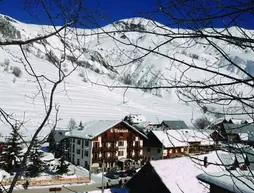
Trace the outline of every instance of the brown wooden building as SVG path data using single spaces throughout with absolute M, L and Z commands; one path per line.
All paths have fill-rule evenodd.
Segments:
M 106 120 L 100 120 L 98 121 L 94 121 L 88 122 L 76 129 L 70 132 L 68 136 L 70 139 L 70 159 L 73 164 L 80 165 L 88 168 L 94 170 L 101 166 L 102 161 L 104 161 L 105 167 L 108 168 L 114 167 L 118 161 L 123 161 L 127 160 L 133 163 L 140 164 L 143 159 L 143 139 L 147 137 L 142 133 L 124 121 Z

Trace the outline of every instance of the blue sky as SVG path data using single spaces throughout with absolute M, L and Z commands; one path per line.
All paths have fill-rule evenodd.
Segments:
M 95 14 L 94 18 L 99 25 L 99 26 L 103 26 L 115 21 L 119 20 L 133 17 L 144 16 L 141 12 L 145 13 L 153 11 L 159 8 L 158 3 L 159 2 L 163 4 L 164 2 L 167 7 L 167 0 L 85 0 L 84 5 L 92 10 L 97 9 L 99 14 Z M 35 4 L 24 5 L 23 0 L 2 0 L 0 3 L 0 13 L 5 14 L 25 23 L 42 24 L 50 24 L 49 20 L 44 11 L 42 7 L 37 7 L 31 6 Z M 148 17 L 152 16 L 154 20 L 169 26 L 172 27 L 190 28 L 193 24 L 189 22 L 179 25 L 178 25 L 167 16 L 161 13 L 154 14 L 144 15 Z M 254 19 L 253 14 L 245 14 L 241 15 L 241 19 L 236 22 L 242 26 L 242 27 L 254 29 L 252 22 Z M 184 18 L 186 14 L 191 14 L 191 16 L 198 17 L 195 12 L 191 11 L 187 8 L 185 13 L 181 13 L 176 10 L 172 10 L 172 7 L 168 6 L 170 7 L 169 12 L 173 13 L 173 15 L 180 18 Z M 223 27 L 225 23 L 231 26 L 235 23 L 229 23 L 230 19 L 228 18 L 224 18 L 213 21 L 212 25 L 219 27 Z M 237 1 L 227 0 L 223 0 L 223 3 L 230 5 Z M 218 10 L 213 9 L 210 13 L 216 13 L 220 11 L 222 13 L 226 13 L 227 10 Z M 87 27 L 91 28 L 96 26 L 86 21 L 85 23 Z M 58 20 L 54 20 L 56 25 L 61 25 L 62 21 Z M 210 1 L 204 1 L 206 5 L 215 5 Z M 29 8 L 30 12 L 24 9 L 27 5 L 30 9 Z M 29 0 L 29 2 L 35 2 L 39 0 Z M 49 2 L 52 0 L 45 0 L 45 2 Z M 246 0 L 241 0 L 241 2 L 248 1 Z M 53 8 L 52 13 L 56 12 Z M 69 0 L 61 0 L 66 2 Z M 191 3 L 196 0 L 192 0 Z M 197 26 L 198 28 L 203 26 Z

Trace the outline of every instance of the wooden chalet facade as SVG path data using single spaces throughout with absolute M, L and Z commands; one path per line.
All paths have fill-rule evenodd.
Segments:
M 223 120 L 223 121 L 219 123 L 214 125 L 212 129 L 214 130 L 211 135 L 214 141 L 218 142 L 219 141 L 224 141 L 236 143 L 242 143 L 254 146 L 254 125 L 253 123 L 243 122 L 239 124 L 234 124 L 232 120 L 226 121 L 227 120 Z
M 189 129 L 180 129 L 178 130 L 160 130 L 150 131 L 147 135 L 148 139 L 144 141 L 144 155 L 146 160 L 156 159 L 160 159 L 178 157 L 185 155 L 192 154 L 196 154 L 205 153 L 210 151 L 214 149 L 214 142 L 211 137 L 207 134 L 203 132 L 196 131 Z
M 72 132 L 68 135 L 71 141 L 71 157 L 70 159 L 72 163 L 86 167 L 91 170 L 95 170 L 101 166 L 102 162 L 104 162 L 106 168 L 111 168 L 115 166 L 118 161 L 124 160 L 128 160 L 135 163 L 140 164 L 143 159 L 143 140 L 146 136 L 133 127 L 127 123 L 123 121 L 109 121 L 96 121 L 90 122 L 84 125 L 83 128 Z
M 164 131 L 152 131 L 147 134 L 147 138 L 144 142 L 144 157 L 146 161 L 153 160 L 169 158 L 178 157 L 188 153 L 188 147 L 187 143 L 182 143 L 174 144 L 173 142 L 168 144 L 164 143 L 167 139 L 165 138 L 167 137 Z

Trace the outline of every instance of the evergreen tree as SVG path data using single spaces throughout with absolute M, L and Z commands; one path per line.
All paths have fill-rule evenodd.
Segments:
M 10 133 L 10 137 L 3 148 L 2 152 L 0 155 L 0 162 L 1 168 L 3 168 L 6 172 L 11 173 L 14 171 L 18 171 L 20 166 L 21 158 L 22 160 L 23 155 L 22 148 L 23 150 L 21 137 L 20 130 L 19 132 L 20 126 L 19 128 L 17 124 L 12 128 L 12 132 Z
M 29 162 L 27 168 L 27 176 L 32 177 L 36 177 L 45 170 L 45 166 L 46 166 L 44 162 L 43 162 L 41 158 L 43 157 L 43 151 L 41 149 L 41 145 L 39 143 L 38 139 L 35 139 L 34 144 L 30 152 L 29 158 Z
M 65 161 L 63 156 L 62 158 L 61 156 L 60 161 L 60 165 L 57 166 L 57 168 L 56 173 L 62 175 L 62 174 L 66 174 L 69 170 L 68 167 L 70 164 Z

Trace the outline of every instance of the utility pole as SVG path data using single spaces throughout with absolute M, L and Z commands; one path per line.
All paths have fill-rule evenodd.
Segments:
M 104 159 L 102 159 L 102 193 L 104 193 L 104 188 L 105 184 L 104 179 L 105 181 L 104 172 Z

